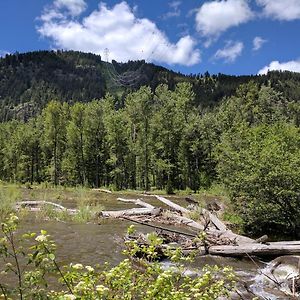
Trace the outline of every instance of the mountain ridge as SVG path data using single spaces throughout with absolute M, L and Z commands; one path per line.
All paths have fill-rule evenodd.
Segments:
M 26 120 L 41 111 L 49 101 L 54 100 L 65 101 L 69 103 L 82 102 L 88 102 L 94 99 L 101 99 L 107 92 L 114 95 L 119 106 L 123 105 L 127 94 L 131 91 L 135 90 L 144 85 L 150 86 L 153 91 L 159 84 L 167 84 L 170 89 L 174 89 L 178 82 L 187 81 L 192 84 L 196 96 L 194 105 L 198 107 L 210 107 L 215 105 L 225 97 L 232 96 L 240 84 L 246 83 L 252 80 L 261 85 L 270 85 L 294 101 L 300 101 L 300 73 L 284 72 L 277 71 L 262 75 L 246 75 L 240 76 L 220 74 L 216 75 L 211 75 L 207 72 L 203 74 L 185 75 L 145 61 L 129 61 L 125 63 L 119 63 L 115 61 L 109 62 L 103 61 L 100 55 L 75 51 L 49 51 L 44 50 L 32 52 L 8 54 L 0 59 L 0 122 L 16 118 Z

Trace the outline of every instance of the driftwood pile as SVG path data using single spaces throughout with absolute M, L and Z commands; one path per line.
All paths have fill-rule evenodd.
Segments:
M 244 256 L 275 256 L 300 254 L 300 241 L 267 242 L 267 235 L 256 240 L 234 233 L 213 213 L 206 209 L 202 209 L 198 222 L 190 218 L 192 211 L 179 205 L 164 197 L 160 196 L 154 196 L 160 201 L 170 208 L 168 209 L 163 209 L 152 205 L 140 199 L 130 199 L 118 198 L 118 200 L 123 202 L 132 203 L 141 207 L 117 211 L 102 211 L 100 216 L 108 218 L 121 218 L 145 225 L 153 227 L 160 230 L 164 229 L 163 232 L 173 232 L 177 237 L 177 242 L 180 241 L 179 236 L 183 235 L 190 240 L 187 247 L 181 243 L 182 249 L 197 248 L 200 254 L 207 255 L 205 254 L 224 256 L 231 256 L 235 257 Z M 188 234 L 168 229 L 163 228 L 157 225 L 157 223 L 171 225 L 183 225 L 196 231 L 196 234 Z M 205 238 L 202 238 L 201 243 L 195 243 L 195 239 L 201 232 L 205 232 Z

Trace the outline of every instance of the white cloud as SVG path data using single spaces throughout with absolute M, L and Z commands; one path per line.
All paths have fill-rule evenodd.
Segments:
M 6 56 L 8 54 L 10 54 L 10 52 L 4 50 L 0 50 L 0 58 Z
M 157 28 L 156 24 L 145 18 L 141 19 L 136 17 L 133 11 L 125 1 L 124 1 L 109 9 L 104 3 L 100 3 L 99 8 L 80 20 L 69 19 L 66 15 L 60 16 L 63 12 L 54 5 L 51 10 L 56 12 L 59 17 L 49 18 L 45 18 L 46 11 L 41 17 L 42 23 L 38 30 L 43 37 L 51 39 L 57 48 L 69 49 L 95 53 L 103 55 L 105 48 L 109 48 L 110 58 L 120 61 L 143 59 L 171 64 L 193 65 L 200 62 L 200 50 L 196 48 L 196 42 L 189 34 L 181 38 L 175 43 L 171 43 L 165 34 Z
M 181 15 L 181 11 L 180 8 L 179 8 L 182 3 L 181 1 L 175 0 L 168 3 L 168 4 L 171 10 L 170 11 L 163 15 L 163 19 L 166 19 L 174 17 L 179 17 Z
M 300 19 L 300 0 L 256 0 L 257 4 L 263 7 L 263 12 L 265 16 L 280 20 L 292 21 L 293 20 Z
M 249 6 L 247 0 L 223 0 L 221 1 L 213 1 L 204 3 L 199 9 L 196 15 L 196 28 L 203 36 L 208 38 L 208 45 L 214 40 L 218 38 L 221 33 L 227 30 L 232 27 L 237 26 L 250 20 L 254 15 Z
M 264 44 L 268 41 L 267 40 L 262 38 L 262 37 L 257 36 L 257 38 L 256 36 L 253 40 L 253 46 L 252 50 L 256 51 L 260 49 L 263 45 Z
M 258 74 L 262 75 L 263 74 L 267 74 L 268 71 L 281 70 L 285 70 L 295 72 L 300 72 L 300 59 L 298 60 L 291 61 L 280 63 L 282 62 L 277 61 L 273 61 L 267 66 L 266 66 L 259 71 Z
M 87 6 L 84 0 L 55 0 L 54 3 L 54 7 L 58 9 L 63 9 L 63 8 L 67 9 L 69 13 L 73 16 L 77 16 L 81 14 L 85 10 Z
M 220 49 L 215 53 L 214 58 L 217 59 L 224 59 L 226 63 L 227 62 L 230 63 L 235 61 L 238 56 L 240 56 L 243 50 L 244 46 L 242 42 L 238 42 L 228 41 L 223 49 Z

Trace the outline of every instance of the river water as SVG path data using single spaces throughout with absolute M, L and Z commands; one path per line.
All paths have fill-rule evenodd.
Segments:
M 125 258 L 122 253 L 123 246 L 122 239 L 130 222 L 116 219 L 101 219 L 97 224 L 93 223 L 85 224 L 68 223 L 59 221 L 44 221 L 38 220 L 29 214 L 27 218 L 22 221 L 21 228 L 21 232 L 38 232 L 42 229 L 46 230 L 48 233 L 57 244 L 57 257 L 60 264 L 81 263 L 85 265 L 92 265 L 108 263 L 115 265 Z M 249 283 L 254 291 L 259 292 L 262 296 L 264 292 L 261 281 L 258 275 L 267 265 L 266 263 L 256 260 L 255 263 L 249 259 L 240 259 L 208 256 L 197 258 L 191 267 L 191 272 L 201 270 L 204 265 L 232 266 L 241 281 Z M 105 195 L 102 199 L 101 204 L 108 210 L 130 208 L 130 205 L 118 202 L 115 198 L 119 195 L 109 196 Z M 154 230 L 146 226 L 135 224 L 137 230 L 146 233 Z M 72 208 L 76 205 L 71 201 L 62 205 Z M 152 204 L 158 204 L 154 199 L 149 197 L 148 200 Z M 276 292 L 273 296 L 265 299 L 283 299 L 276 296 Z M 180 198 L 171 199 L 182 203 Z M 272 292 L 268 292 L 268 296 L 272 295 Z M 169 262 L 165 262 L 166 268 Z M 133 198 L 128 195 L 127 198 Z

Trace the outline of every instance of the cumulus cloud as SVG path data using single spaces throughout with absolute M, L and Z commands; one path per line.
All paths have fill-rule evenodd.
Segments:
M 263 12 L 265 16 L 273 18 L 279 20 L 291 21 L 293 20 L 300 19 L 300 0 L 256 0 L 256 1 L 258 5 L 263 7 Z
M 223 49 L 219 49 L 216 53 L 215 52 L 214 59 L 224 59 L 224 61 L 230 63 L 234 62 L 237 58 L 239 56 L 240 56 L 243 50 L 244 46 L 242 42 L 236 41 L 238 42 L 228 41 Z
M 266 74 L 269 72 L 267 71 L 281 70 L 285 70 L 295 72 L 300 72 L 300 59 L 298 60 L 291 61 L 285 62 L 273 61 L 267 66 L 266 66 L 259 71 L 258 73 L 259 75 Z
M 165 14 L 163 15 L 163 19 L 168 19 L 174 17 L 179 17 L 181 15 L 181 11 L 180 8 L 179 8 L 182 3 L 182 2 L 178 0 L 174 0 L 168 4 L 171 10 Z
M 268 41 L 267 40 L 262 38 L 262 37 L 257 36 L 257 38 L 256 36 L 253 40 L 253 48 L 251 48 L 255 51 L 259 50 L 263 45 L 264 44 Z
M 125 1 L 123 1 L 110 8 L 104 3 L 100 3 L 98 9 L 94 11 L 80 20 L 72 18 L 66 16 L 59 7 L 54 4 L 50 9 L 41 16 L 42 23 L 38 29 L 39 32 L 43 37 L 51 39 L 55 47 L 60 48 L 91 52 L 102 55 L 104 54 L 106 48 L 109 49 L 109 60 L 114 59 L 120 61 L 143 59 L 150 61 L 162 62 L 170 64 L 194 65 L 200 62 L 200 50 L 196 48 L 196 42 L 189 34 L 181 38 L 175 43 L 171 43 L 165 34 L 157 28 L 156 24 L 145 18 L 140 19 L 135 16 L 133 11 Z M 53 18 L 46 17 L 49 11 L 54 11 Z
M 68 12 L 73 16 L 77 16 L 81 14 L 85 10 L 87 6 L 84 0 L 55 0 L 54 3 L 54 7 L 58 9 L 67 9 Z
M 223 0 L 221 1 L 213 1 L 204 3 L 198 10 L 196 17 L 196 27 L 198 31 L 203 36 L 208 38 L 207 46 L 214 40 L 218 38 L 220 34 L 232 27 L 237 26 L 248 21 L 253 18 L 254 15 L 249 6 L 247 0 Z

